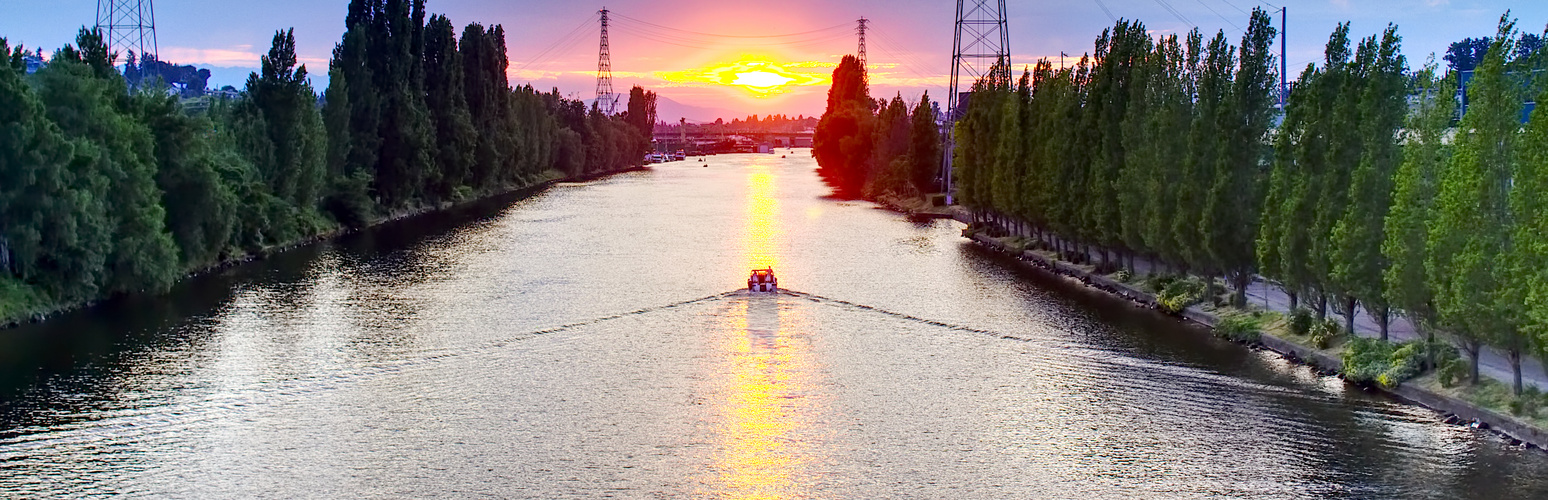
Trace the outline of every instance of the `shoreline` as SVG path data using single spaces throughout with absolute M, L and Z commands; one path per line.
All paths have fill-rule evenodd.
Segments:
M 1426 374 L 1392 388 L 1351 384 L 1356 389 L 1380 393 L 1399 401 L 1425 408 L 1440 414 L 1444 423 L 1468 426 L 1493 432 L 1515 445 L 1548 451 L 1548 430 L 1518 418 L 1428 388 L 1417 382 L 1434 374 Z M 1088 271 L 1070 263 L 1048 257 L 1029 250 L 1017 252 L 995 239 L 981 234 L 973 234 L 968 240 L 992 251 L 1014 258 L 1020 266 L 1049 276 L 1069 279 L 1125 300 L 1138 307 L 1150 309 L 1175 318 L 1213 329 L 1219 320 L 1216 315 L 1195 305 L 1173 314 L 1162 311 L 1154 295 L 1131 285 Z M 1271 350 L 1287 361 L 1307 366 L 1319 373 L 1342 377 L 1343 360 L 1329 354 L 1262 331 L 1259 340 L 1245 345 Z M 964 224 L 972 224 L 972 215 L 956 206 L 940 207 L 930 210 L 919 210 L 893 199 L 878 199 L 872 201 L 887 209 L 913 217 L 948 218 Z
M 388 213 L 364 226 L 353 228 L 342 226 L 290 242 L 262 248 L 188 271 L 172 282 L 173 287 L 186 280 L 221 272 L 246 264 L 263 260 L 295 250 L 334 240 L 365 231 L 434 214 L 443 213 L 506 198 L 520 198 L 535 195 L 559 183 L 570 182 L 588 182 L 623 173 L 650 170 L 649 166 L 637 165 L 626 168 L 567 177 L 544 176 L 530 184 L 520 186 L 508 185 L 483 195 L 462 200 L 415 207 Z M 137 291 L 101 296 L 91 300 L 62 304 L 43 312 L 35 312 L 27 316 L 15 318 L 0 318 L 0 333 L 25 325 L 44 323 L 56 316 L 79 311 L 131 296 L 151 296 L 162 295 L 164 291 Z

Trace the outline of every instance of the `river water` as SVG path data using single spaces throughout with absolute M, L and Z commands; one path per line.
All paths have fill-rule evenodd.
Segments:
M 829 199 L 806 149 L 787 155 L 722 155 L 550 189 L 537 195 L 404 222 L 185 282 L 165 296 L 127 299 L 0 335 L 0 491 L 5 497 L 121 495 L 186 498 L 406 497 L 1005 498 L 1541 498 L 1548 494 L 1548 453 L 1512 447 L 1489 433 L 1444 424 L 1430 411 L 1376 396 L 1065 281 L 1022 273 L 1005 259 L 967 244 L 952 221 L 915 222 L 864 202 Z M 789 295 L 750 295 L 742 291 L 749 268 L 773 266 Z

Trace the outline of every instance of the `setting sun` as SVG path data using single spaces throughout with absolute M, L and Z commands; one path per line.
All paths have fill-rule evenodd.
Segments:
M 795 79 L 766 71 L 751 71 L 737 74 L 737 78 L 732 83 L 736 85 L 763 89 L 764 88 L 772 89 L 783 85 Z
M 756 97 L 767 97 L 788 92 L 791 87 L 828 85 L 829 78 L 823 65 L 806 62 L 782 63 L 756 59 L 745 59 L 737 62 L 712 64 L 691 70 L 657 72 L 658 76 L 670 82 L 681 84 L 705 84 L 740 87 Z

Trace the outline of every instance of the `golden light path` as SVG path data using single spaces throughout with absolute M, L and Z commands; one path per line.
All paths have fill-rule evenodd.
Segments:
M 656 72 L 657 76 L 669 82 L 681 84 L 707 84 L 740 87 L 757 97 L 767 97 L 788 92 L 792 87 L 809 86 L 827 86 L 830 80 L 824 65 L 807 62 L 779 63 L 760 57 L 746 56 L 735 62 L 714 64 L 690 70 Z
M 813 364 L 809 340 L 799 327 L 799 309 L 782 310 L 778 295 L 747 296 L 728 304 L 723 331 L 724 379 L 722 396 L 717 403 L 716 449 L 711 464 L 713 490 L 709 496 L 721 498 L 750 499 L 804 498 L 804 469 L 811 455 L 799 434 L 809 426 L 803 418 L 811 402 L 804 398 Z M 747 173 L 747 207 L 742 244 L 748 268 L 776 266 L 778 237 L 774 175 L 767 164 L 754 164 Z

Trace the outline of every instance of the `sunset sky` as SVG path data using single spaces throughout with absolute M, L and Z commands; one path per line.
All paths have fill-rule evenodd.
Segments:
M 728 0 L 647 1 L 606 0 L 614 18 L 610 38 L 616 90 L 639 84 L 683 105 L 702 108 L 691 113 L 729 117 L 751 114 L 821 114 L 830 69 L 843 55 L 856 52 L 855 20 L 862 16 L 872 19 L 868 40 L 874 96 L 890 96 L 898 92 L 911 101 L 927 88 L 938 99 L 948 82 L 954 3 L 948 0 L 784 0 L 776 3 Z M 1222 28 L 1235 42 L 1252 6 L 1289 6 L 1288 58 L 1294 74 L 1308 62 L 1318 61 L 1327 36 L 1338 21 L 1351 20 L 1355 36 L 1377 33 L 1389 22 L 1397 23 L 1411 66 L 1418 67 L 1430 52 L 1442 53 L 1449 42 L 1466 37 L 1493 35 L 1498 17 L 1509 8 L 1525 32 L 1541 32 L 1548 19 L 1548 2 L 1483 0 L 1321 0 L 1258 2 L 1247 0 L 1068 0 L 1009 2 L 1012 57 L 1017 67 L 1064 52 L 1076 56 L 1089 51 L 1096 35 L 1116 17 L 1138 18 L 1157 34 L 1185 31 L 1195 25 L 1209 33 Z M 202 0 L 156 0 L 161 59 L 213 68 L 212 85 L 240 85 L 267 47 L 274 30 L 294 26 L 302 61 L 308 65 L 319 91 L 325 86 L 327 60 L 342 31 L 348 1 L 280 0 L 237 2 Z M 530 83 L 587 99 L 594 96 L 598 38 L 595 13 L 603 3 L 564 1 L 429 0 L 429 11 L 447 14 L 458 26 L 474 21 L 507 27 L 512 84 Z M 94 22 L 95 1 L 84 0 L 0 2 L 0 34 L 15 43 L 52 50 L 71 40 L 77 27 Z M 791 37 L 756 38 L 797 33 Z

